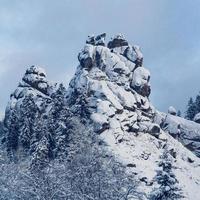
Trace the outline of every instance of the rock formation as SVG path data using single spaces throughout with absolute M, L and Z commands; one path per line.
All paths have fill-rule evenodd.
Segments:
M 150 87 L 150 73 L 142 64 L 143 57 L 138 46 L 132 46 L 126 41 L 122 35 L 118 35 L 108 43 L 108 47 L 95 42 L 87 42 L 83 50 L 79 53 L 78 58 L 80 62 L 75 75 L 70 84 L 67 96 L 69 104 L 73 107 L 74 104 L 79 104 L 80 98 L 85 102 L 84 106 L 85 112 L 89 114 L 90 119 L 95 123 L 95 130 L 97 133 L 101 133 L 107 129 L 112 129 L 118 141 L 122 141 L 124 132 L 136 133 L 139 132 L 148 132 L 158 137 L 160 132 L 159 126 L 153 123 L 152 120 L 155 113 L 154 107 L 149 103 Z M 75 98 L 75 102 L 71 100 Z M 100 35 L 95 38 L 101 37 Z
M 18 156 L 21 151 L 25 151 L 28 155 L 32 157 L 31 162 L 33 164 L 40 162 L 49 162 L 50 159 L 58 158 L 60 154 L 67 152 L 70 133 L 72 126 L 70 119 L 72 115 L 78 117 L 86 129 L 91 125 L 101 141 L 98 145 L 106 145 L 106 151 L 117 158 L 118 162 L 122 163 L 127 169 L 127 173 L 133 174 L 139 181 L 140 185 L 140 189 L 148 197 L 151 192 L 159 190 L 159 181 L 163 179 L 164 173 L 159 174 L 160 168 L 159 163 L 166 164 L 170 163 L 170 171 L 169 182 L 173 181 L 176 189 L 180 186 L 184 193 L 185 199 L 198 199 L 198 193 L 200 185 L 200 180 L 199 176 L 200 170 L 200 124 L 177 117 L 175 109 L 171 107 L 168 114 L 162 113 L 156 110 L 150 102 L 149 97 L 151 93 L 150 80 L 150 71 L 143 66 L 143 55 L 139 46 L 130 44 L 121 34 L 114 37 L 106 44 L 105 40 L 106 34 L 88 37 L 85 46 L 78 55 L 79 65 L 67 91 L 62 85 L 58 87 L 52 84 L 47 81 L 45 72 L 40 68 L 34 66 L 27 69 L 22 81 L 11 96 L 6 111 L 4 125 L 6 130 L 4 140 L 8 152 Z M 162 185 L 162 190 L 165 192 L 168 188 Z M 164 157 L 168 157 L 168 161 L 160 160 Z M 76 134 L 82 134 L 81 131 Z

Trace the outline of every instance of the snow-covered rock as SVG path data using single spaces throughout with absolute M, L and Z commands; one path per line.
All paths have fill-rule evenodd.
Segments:
M 67 95 L 67 99 L 70 108 L 76 112 L 81 98 L 84 103 L 81 108 L 90 120 L 93 125 L 95 130 L 106 143 L 111 153 L 115 155 L 117 159 L 127 167 L 127 171 L 136 175 L 141 182 L 141 190 L 147 195 L 152 192 L 153 188 L 157 187 L 155 180 L 156 173 L 159 169 L 159 164 L 160 158 L 167 145 L 169 154 L 172 158 L 172 166 L 175 179 L 179 182 L 186 199 L 198 199 L 198 193 L 200 186 L 200 159 L 194 155 L 191 151 L 200 157 L 199 150 L 200 125 L 195 123 L 191 124 L 186 120 L 174 116 L 176 111 L 170 107 L 170 114 L 159 113 L 151 104 L 148 98 L 151 92 L 150 83 L 150 72 L 143 65 L 143 56 L 138 46 L 134 45 L 130 45 L 123 35 L 117 35 L 107 45 L 96 45 L 95 43 L 87 42 L 88 43 L 79 54 L 79 58 L 80 64 L 77 68 L 74 78 L 71 80 Z M 178 133 L 178 137 L 174 136 Z
M 88 36 L 88 39 L 86 41 L 87 44 L 96 45 L 100 45 L 105 46 L 105 41 L 106 33 L 102 33 L 104 34 L 101 34 L 95 37 L 94 35 Z
M 180 117 L 169 114 L 161 113 L 162 112 L 157 112 L 155 118 L 155 123 L 160 124 L 161 128 L 165 131 L 167 132 L 182 143 L 184 146 L 190 150 L 199 157 L 200 157 L 200 124 L 194 122 Z
M 117 34 L 119 35 L 114 36 L 112 40 L 108 43 L 108 48 L 112 49 L 117 47 L 128 46 L 128 43 L 122 34 Z
M 176 109 L 172 106 L 171 105 L 168 109 L 168 113 L 172 115 L 176 115 L 177 113 Z
M 147 198 L 152 191 L 160 185 L 156 181 L 157 172 L 160 170 L 159 164 L 164 153 L 166 150 L 170 157 L 173 175 L 174 180 L 179 184 L 185 198 L 191 200 L 199 198 L 200 180 L 200 136 L 200 124 L 193 122 L 174 116 L 176 112 L 174 108 L 170 108 L 168 114 L 157 112 L 148 99 L 151 92 L 150 81 L 150 72 L 143 65 L 143 55 L 138 45 L 132 45 L 120 34 L 116 36 L 106 45 L 105 42 L 105 34 L 88 37 L 86 44 L 78 55 L 78 59 L 80 63 L 73 78 L 70 83 L 67 93 L 63 92 L 62 86 L 55 94 L 56 86 L 51 84 L 47 81 L 45 72 L 41 69 L 37 67 L 30 67 L 26 72 L 20 84 L 12 95 L 8 104 L 4 121 L 7 129 L 7 137 L 14 146 L 16 141 L 27 145 L 26 137 L 31 147 L 28 151 L 33 155 L 35 163 L 38 159 L 49 161 L 50 157 L 58 154 L 59 150 L 67 148 L 66 142 L 67 134 L 71 127 L 68 127 L 68 113 L 78 116 L 83 123 L 88 125 L 91 124 L 96 132 L 106 145 L 110 153 L 127 168 L 127 172 L 135 176 L 139 182 L 139 187 L 138 191 L 144 192 Z M 20 111 L 26 117 L 19 119 Z M 19 154 L 19 149 L 15 148 L 16 153 Z M 55 106 L 51 110 L 51 104 Z M 15 123 L 17 119 L 19 123 Z M 34 117 L 34 124 L 32 120 Z
M 71 81 L 67 96 L 68 102 L 72 108 L 79 103 L 80 96 L 86 103 L 84 106 L 86 110 L 90 113 L 90 119 L 94 122 L 96 131 L 98 132 L 107 129 L 111 129 L 116 136 L 116 140 L 120 136 L 120 141 L 123 137 L 124 132 L 130 132 L 139 131 L 144 129 L 150 133 L 159 135 L 159 125 L 156 129 L 154 125 L 151 125 L 154 112 L 154 108 L 150 103 L 148 98 L 150 94 L 150 74 L 148 70 L 143 67 L 140 61 L 141 66 L 136 66 L 135 60 L 142 60 L 143 57 L 138 46 L 131 46 L 122 35 L 117 35 L 108 43 L 108 47 L 101 45 L 97 45 L 89 40 L 83 49 L 79 54 L 78 57 L 80 64 L 78 67 L 74 77 Z M 131 60 L 131 56 L 136 57 Z M 95 36 L 93 36 L 96 42 Z M 124 53 L 126 49 L 126 55 Z
M 26 149 L 26 151 L 30 151 L 32 156 L 35 152 L 35 148 L 31 149 L 37 143 L 39 144 L 44 132 L 39 129 L 38 125 L 41 129 L 44 124 L 40 125 L 38 123 L 46 120 L 49 116 L 49 112 L 53 104 L 53 95 L 58 89 L 56 85 L 51 83 L 47 80 L 45 71 L 41 67 L 32 66 L 27 69 L 23 77 L 16 90 L 11 94 L 10 99 L 8 103 L 6 108 L 4 122 L 5 134 L 3 140 L 6 144 L 7 151 L 13 156 L 17 155 L 16 152 L 17 151 Z M 36 132 L 38 128 L 38 134 Z M 19 152 L 18 156 L 20 156 Z
M 43 102 L 48 100 L 55 89 L 57 87 L 46 80 L 46 72 L 42 68 L 34 66 L 31 66 L 31 67 L 27 69 L 23 77 L 16 90 L 11 94 L 10 99 L 10 100 L 7 105 L 5 115 L 5 124 L 7 124 L 7 119 L 8 121 L 9 117 L 13 110 L 17 111 L 16 112 L 20 111 L 20 108 L 23 101 L 26 97 L 31 96 L 34 100 L 37 105 L 39 110 L 41 110 Z
M 197 113 L 194 118 L 193 120 L 197 123 L 200 123 L 200 113 Z
M 146 69 L 143 67 L 140 67 L 136 68 L 136 69 L 133 74 L 132 82 L 131 83 L 131 87 L 135 90 L 140 94 L 143 96 L 147 96 L 147 97 L 149 96 L 151 91 L 149 82 L 150 78 L 150 72 Z

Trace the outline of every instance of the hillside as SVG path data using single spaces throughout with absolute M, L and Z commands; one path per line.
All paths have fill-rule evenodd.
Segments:
M 114 37 L 106 44 L 106 33 L 101 35 L 88 37 L 85 45 L 78 55 L 79 64 L 67 90 L 63 85 L 53 84 L 48 81 L 44 70 L 35 66 L 28 68 L 17 88 L 11 96 L 5 113 L 4 126 L 3 151 L 8 153 L 8 158 L 19 165 L 26 162 L 26 168 L 36 169 L 46 169 L 49 163 L 64 163 L 66 167 L 72 163 L 83 173 L 83 169 L 88 170 L 94 155 L 98 157 L 94 165 L 98 162 L 99 169 L 107 175 L 102 185 L 105 186 L 110 176 L 117 180 L 110 179 L 112 183 L 109 188 L 117 187 L 114 182 L 119 184 L 120 180 L 133 178 L 132 182 L 121 182 L 126 186 L 116 189 L 122 195 L 121 199 L 148 199 L 154 200 L 167 199 L 187 199 L 191 200 L 199 198 L 200 180 L 200 125 L 173 115 L 159 112 L 151 103 L 149 97 L 152 91 L 150 84 L 150 71 L 143 66 L 143 55 L 138 45 L 132 45 L 120 34 Z M 93 196 L 97 189 L 91 193 L 91 188 L 87 190 L 84 188 L 79 199 L 120 199 L 116 194 L 112 196 Z M 117 165 L 119 170 L 123 169 L 123 174 L 119 177 L 112 171 Z M 135 187 L 131 193 L 128 188 L 134 183 Z M 94 187 L 98 178 L 91 179 L 94 183 Z M 75 169 L 71 169 L 71 174 L 75 174 Z M 85 157 L 84 162 L 79 156 Z M 68 167 L 65 172 L 61 170 L 64 174 L 68 172 Z M 78 199 L 72 196 L 68 199 Z M 87 174 L 84 180 L 88 179 Z M 55 174 L 59 174 L 59 169 Z M 86 159 L 83 152 L 87 155 Z

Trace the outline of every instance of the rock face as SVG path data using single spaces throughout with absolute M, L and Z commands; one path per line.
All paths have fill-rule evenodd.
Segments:
M 55 85 L 53 85 L 49 82 L 47 81 L 45 72 L 42 68 L 34 66 L 31 66 L 31 67 L 27 69 L 24 76 L 23 77 L 16 90 L 11 94 L 9 103 L 8 103 L 5 114 L 5 119 L 4 121 L 6 126 L 8 127 L 10 126 L 8 120 L 9 119 L 12 112 L 15 111 L 17 116 L 20 111 L 21 107 L 23 104 L 24 99 L 30 95 L 33 100 L 33 101 L 37 106 L 38 111 L 43 109 L 43 103 L 46 101 L 50 100 L 50 96 L 53 92 L 55 89 Z
M 108 48 L 113 49 L 119 47 L 127 46 L 126 47 L 128 46 L 128 42 L 127 42 L 122 34 L 119 34 L 115 36 L 108 44 Z
M 105 46 L 105 41 L 106 33 L 104 33 L 95 37 L 94 35 L 90 36 L 89 35 L 87 41 L 86 39 L 86 44 L 97 45 Z
M 189 120 L 187 120 L 183 118 L 169 114 L 162 113 L 157 111 L 155 117 L 155 123 L 160 124 L 161 128 L 166 132 L 167 132 L 182 143 L 182 144 L 194 153 L 199 157 L 200 157 L 200 126 L 199 124 Z
M 152 124 L 152 118 L 155 112 L 153 107 L 150 103 L 148 98 L 151 90 L 149 82 L 150 80 L 150 73 L 142 64 L 143 57 L 138 46 L 132 46 L 126 41 L 122 35 L 118 35 L 108 43 L 108 47 L 107 47 L 96 42 L 87 42 L 83 50 L 79 53 L 78 58 L 80 62 L 75 75 L 70 84 L 67 97 L 70 107 L 74 105 L 80 104 L 80 99 L 85 102 L 83 106 L 85 111 L 94 123 L 96 132 L 101 133 L 107 129 L 113 130 L 117 141 L 122 141 L 124 132 L 149 132 L 158 136 L 159 136 L 160 130 L 158 124 L 157 127 Z M 97 38 L 103 35 L 95 37 Z

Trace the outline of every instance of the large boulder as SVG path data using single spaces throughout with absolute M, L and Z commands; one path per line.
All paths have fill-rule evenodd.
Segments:
M 143 64 L 143 55 L 141 51 L 139 46 L 138 45 L 134 45 L 134 46 L 129 45 L 125 50 L 124 53 L 125 57 L 136 64 L 136 67 L 142 66 Z
M 171 105 L 168 109 L 168 113 L 172 115 L 177 115 L 177 113 L 176 109 L 172 106 Z
M 40 67 L 32 66 L 31 67 L 27 69 L 25 74 L 23 78 L 22 79 L 24 83 L 21 83 L 21 85 L 22 87 L 27 85 L 27 84 L 36 89 L 46 94 L 48 93 L 48 86 L 49 88 L 48 82 L 46 78 L 46 73 L 44 69 Z
M 117 47 L 128 46 L 128 42 L 127 41 L 122 34 L 119 34 L 115 36 L 108 44 L 108 48 L 112 49 Z
M 147 97 L 149 96 L 151 91 L 150 86 L 150 82 L 149 84 L 150 78 L 150 73 L 146 68 L 142 67 L 137 67 L 139 68 L 136 68 L 133 74 L 132 80 L 131 83 L 131 87 L 137 92 L 143 96 L 147 96 Z
M 11 94 L 10 99 L 7 106 L 5 116 L 5 121 L 9 114 L 9 113 L 12 109 L 19 110 L 22 102 L 27 96 L 31 95 L 33 98 L 37 103 L 39 109 L 41 104 L 42 105 L 43 100 L 49 99 L 51 95 L 56 89 L 56 84 L 51 83 L 47 80 L 45 70 L 40 67 L 34 66 L 30 66 L 26 71 L 23 77 L 16 90 Z
M 193 118 L 194 122 L 199 123 L 200 125 L 200 113 L 197 113 L 194 118 L 194 120 Z

